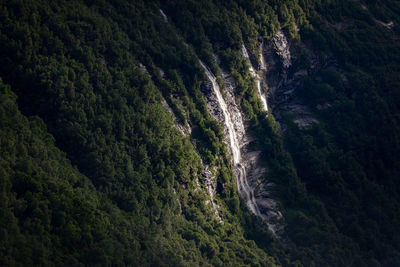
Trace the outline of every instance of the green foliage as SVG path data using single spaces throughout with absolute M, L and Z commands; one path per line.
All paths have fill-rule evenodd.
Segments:
M 0 141 L 2 154 L 0 158 L 1 188 L 1 226 L 2 232 L 0 257 L 2 265 L 50 265 L 60 263 L 75 264 L 79 262 L 89 264 L 117 262 L 128 263 L 129 259 L 121 254 L 114 254 L 114 250 L 121 249 L 121 243 L 116 239 L 115 232 L 110 225 L 110 215 L 101 210 L 100 199 L 93 186 L 65 157 L 64 153 L 54 147 L 54 138 L 47 132 L 46 127 L 42 120 L 37 117 L 28 119 L 21 114 L 15 102 L 16 98 L 9 87 L 0 82 L 0 100 L 1 128 Z M 105 253 L 106 243 L 115 243 L 115 246 Z M 124 238 L 127 242 L 130 238 Z
M 204 266 L 348 266 L 399 266 L 400 237 L 396 228 L 399 224 L 399 150 L 400 56 L 398 43 L 400 6 L 397 1 L 346 1 L 342 0 L 228 1 L 23 1 L 0 1 L 0 75 L 14 90 L 0 81 L 0 265 L 69 265 Z M 253 145 L 262 151 L 262 161 L 268 169 L 266 178 L 277 185 L 275 194 L 280 199 L 286 227 L 282 242 L 271 236 L 265 225 L 247 211 L 246 205 L 238 196 L 225 146 L 223 128 L 208 113 L 203 91 L 206 78 L 198 60 L 204 61 L 224 87 L 215 54 L 223 69 L 233 76 L 237 102 L 241 105 L 251 133 L 259 138 Z M 310 108 L 320 123 L 308 129 L 299 129 L 288 117 L 281 120 L 287 126 L 283 137 L 272 113 L 263 113 L 256 88 L 240 49 L 245 42 L 254 63 L 260 38 L 272 38 L 282 28 L 292 40 L 295 63 L 289 72 L 305 69 L 309 74 L 295 91 Z M 205 163 L 217 178 L 217 193 L 215 197 L 223 223 L 217 221 L 202 177 Z M 184 138 L 174 126 L 172 117 L 163 106 L 164 100 L 171 108 L 176 120 L 192 129 L 191 135 Z M 332 61 L 316 68 L 303 46 L 310 47 L 315 55 Z M 394 29 L 384 28 L 379 22 L 394 22 Z M 168 15 L 168 24 L 161 17 L 160 8 Z
M 164 23 L 157 9 L 140 3 L 106 3 L 58 2 L 46 3 L 13 1 L 1 4 L 1 74 L 13 87 L 19 98 L 19 104 L 24 114 L 40 116 L 44 121 L 35 116 L 27 123 L 15 104 L 0 116 L 9 118 L 1 122 L 29 129 L 36 140 L 23 133 L 27 139 L 19 140 L 19 131 L 9 132 L 6 127 L 1 127 L 2 137 L 12 137 L 4 149 L 6 160 L 20 160 L 21 171 L 5 165 L 4 178 L 5 206 L 2 210 L 3 232 L 11 240 L 2 242 L 2 264 L 43 265 L 96 265 L 182 266 L 191 265 L 237 265 L 274 266 L 274 260 L 245 239 L 238 222 L 228 210 L 228 205 L 221 201 L 221 211 L 225 223 L 220 225 L 207 202 L 208 198 L 201 179 L 200 189 L 196 181 L 201 178 L 202 167 L 198 151 L 206 163 L 222 166 L 226 195 L 239 202 L 225 155 L 222 129 L 208 114 L 200 88 L 204 75 L 191 48 L 185 46 L 177 31 L 171 26 Z M 190 121 L 196 146 L 174 128 L 172 119 L 161 103 L 163 96 L 181 121 Z M 32 154 L 15 155 L 13 143 Z M 237 28 L 232 34 L 232 42 L 241 43 Z M 211 50 L 204 45 L 200 53 L 205 59 Z M 139 61 L 145 65 L 148 73 L 143 73 Z M 167 76 L 160 75 L 159 67 Z M 14 112 L 19 118 L 10 117 Z M 12 199 L 12 205 L 8 205 L 8 199 Z M 54 145 L 66 152 L 61 153 Z
M 335 68 L 324 68 L 312 73 L 304 81 L 299 93 L 303 100 L 312 108 L 320 123 L 307 130 L 300 130 L 293 124 L 289 124 L 285 140 L 300 179 L 305 182 L 309 197 L 322 202 L 325 208 L 325 214 L 330 217 L 337 233 L 326 236 L 324 243 L 345 242 L 350 245 L 339 253 L 344 254 L 359 255 L 345 264 L 359 264 L 364 265 L 380 263 L 384 266 L 389 266 L 398 260 L 398 231 L 393 227 L 399 223 L 399 217 L 392 212 L 399 207 L 397 179 L 399 172 L 393 166 L 398 165 L 399 157 L 395 156 L 399 150 L 398 134 L 399 130 L 398 116 L 399 112 L 397 99 L 393 92 L 400 88 L 385 77 L 398 75 L 397 59 L 399 55 L 397 43 L 389 41 L 383 44 L 380 40 L 391 39 L 393 32 L 383 28 L 375 20 L 380 18 L 372 11 L 358 13 L 361 7 L 350 3 L 338 8 L 340 1 L 335 1 L 328 17 L 326 9 L 319 6 L 311 19 L 313 27 L 306 27 L 302 36 L 306 42 L 311 42 L 313 50 L 323 54 L 332 53 L 339 61 Z M 386 15 L 398 18 L 398 13 L 394 13 L 399 4 L 393 4 L 393 10 L 389 11 L 385 3 L 380 4 Z M 293 221 L 293 226 L 300 227 L 298 222 L 313 222 L 310 216 L 306 221 L 302 215 Z M 347 24 L 343 30 L 330 26 L 323 20 L 328 20 L 331 25 L 341 22 Z M 301 236 L 297 243 L 307 241 L 308 237 Z M 298 227 L 291 236 L 297 236 L 301 231 Z M 313 221 L 320 229 L 321 221 Z

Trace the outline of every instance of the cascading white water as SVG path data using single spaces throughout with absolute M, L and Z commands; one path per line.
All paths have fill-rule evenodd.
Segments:
M 247 179 L 247 174 L 245 166 L 242 163 L 241 148 L 238 136 L 237 131 L 234 124 L 232 119 L 233 115 L 231 114 L 225 101 L 222 95 L 218 84 L 216 78 L 204 63 L 200 61 L 201 66 L 203 67 L 208 78 L 212 84 L 212 88 L 217 98 L 218 103 L 223 113 L 225 124 L 228 130 L 229 140 L 232 153 L 233 156 L 234 170 L 235 177 L 238 190 L 242 197 L 245 198 L 248 207 L 256 216 L 262 216 L 256 202 L 254 195 L 253 189 L 249 185 Z M 241 132 L 244 132 L 244 125 L 240 114 L 240 112 L 236 118 L 238 121 L 239 127 Z
M 261 100 L 263 108 L 264 111 L 268 111 L 268 106 L 266 98 L 261 89 L 262 77 L 256 72 L 251 63 L 247 50 L 244 45 L 243 45 L 241 49 L 242 55 L 246 58 L 249 65 L 249 69 L 250 73 L 256 80 L 258 94 Z M 263 55 L 261 51 L 260 56 L 261 64 L 261 69 L 265 69 Z

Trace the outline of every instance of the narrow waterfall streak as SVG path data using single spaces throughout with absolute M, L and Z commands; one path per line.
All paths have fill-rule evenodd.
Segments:
M 222 110 L 225 121 L 225 124 L 228 130 L 230 145 L 233 157 L 234 169 L 235 167 L 234 173 L 237 186 L 239 192 L 245 199 L 247 205 L 251 212 L 256 215 L 261 217 L 261 214 L 255 200 L 253 190 L 249 185 L 247 179 L 247 175 L 245 167 L 241 164 L 242 162 L 239 139 L 235 129 L 233 121 L 227 105 L 220 91 L 220 89 L 215 76 L 213 74 L 203 62 L 200 59 L 199 61 L 212 85 L 213 90 L 217 98 L 217 100 Z M 244 129 L 243 123 L 240 117 L 240 122 Z
M 263 110 L 267 112 L 268 110 L 268 106 L 267 101 L 265 96 L 262 92 L 262 79 L 258 73 L 255 70 L 251 63 L 248 52 L 245 46 L 243 45 L 241 49 L 242 54 L 246 59 L 249 65 L 249 70 L 251 75 L 256 79 L 257 91 L 262 103 Z M 261 69 L 265 69 L 263 56 L 261 51 L 260 55 L 261 65 Z
M 230 114 L 229 114 L 227 106 L 220 91 L 220 89 L 215 77 L 205 64 L 200 60 L 200 64 L 204 69 L 208 78 L 211 81 L 213 90 L 217 97 L 218 102 L 223 112 L 223 114 L 225 119 L 225 123 L 228 128 L 229 137 L 230 141 L 230 145 L 232 150 L 234 165 L 238 164 L 239 163 L 241 159 L 239 142 L 237 136 Z
M 264 60 L 263 47 L 263 42 L 260 47 L 259 56 L 260 54 L 260 69 L 262 70 L 266 70 L 265 59 Z
M 260 97 L 262 103 L 263 109 L 263 110 L 267 112 L 268 110 L 268 106 L 266 98 L 264 94 L 262 93 L 261 88 L 261 79 L 258 78 L 257 81 L 257 85 L 258 93 Z
M 168 22 L 168 19 L 165 13 L 160 9 L 159 10 L 165 22 Z
M 237 185 L 239 192 L 243 192 L 245 195 L 245 197 L 246 203 L 249 208 L 254 214 L 259 215 L 259 213 L 257 213 L 257 209 L 254 207 L 257 206 L 253 204 L 253 202 L 252 195 L 250 191 L 250 187 L 247 185 L 246 184 L 246 170 L 239 164 L 235 166 L 236 170 L 235 171 L 235 176 L 239 177 L 238 178 L 239 184 Z

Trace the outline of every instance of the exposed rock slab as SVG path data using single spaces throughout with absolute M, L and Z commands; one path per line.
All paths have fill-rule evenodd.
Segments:
M 301 128 L 306 128 L 318 122 L 309 109 L 296 94 L 296 90 L 299 86 L 302 79 L 309 74 L 307 70 L 301 69 L 294 71 L 292 65 L 292 61 L 293 57 L 290 50 L 290 43 L 282 31 L 280 31 L 269 41 L 267 41 L 263 50 L 265 61 L 266 69 L 263 73 L 264 82 L 268 85 L 268 103 L 272 108 L 274 116 L 281 124 L 283 130 L 285 130 L 282 120 L 284 115 L 290 115 L 295 123 Z M 311 64 L 317 64 L 317 58 L 313 59 L 311 56 Z

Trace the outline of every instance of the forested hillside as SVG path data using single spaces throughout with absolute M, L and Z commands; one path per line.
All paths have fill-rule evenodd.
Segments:
M 271 0 L 134 1 L 80 0 L 0 0 L 0 266 L 61 266 L 140 266 L 400 266 L 400 115 L 400 2 L 393 0 Z

